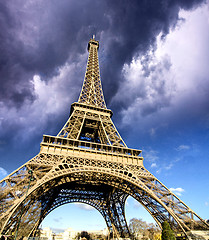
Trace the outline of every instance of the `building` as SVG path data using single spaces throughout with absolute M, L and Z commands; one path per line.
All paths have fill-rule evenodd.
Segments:
M 75 239 L 75 238 L 78 233 L 78 231 L 75 231 L 71 228 L 69 228 L 65 230 L 62 235 L 63 236 L 63 240 L 68 240 Z
M 81 232 L 82 231 L 76 231 L 71 228 L 66 229 L 64 232 L 56 233 L 55 233 L 48 227 L 42 228 L 40 236 L 41 240 L 74 240 L 76 238 L 77 234 Z M 98 230 L 86 231 L 91 235 L 103 235 L 108 236 L 108 230 L 107 228 L 103 230 Z
M 42 229 L 40 234 L 40 238 L 46 240 L 54 240 L 54 234 L 52 230 L 48 227 L 46 227 Z

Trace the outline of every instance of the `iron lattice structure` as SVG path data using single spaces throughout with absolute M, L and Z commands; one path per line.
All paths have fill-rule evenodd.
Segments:
M 209 230 L 209 225 L 176 196 L 143 166 L 143 158 L 140 150 L 128 148 L 115 127 L 111 119 L 112 113 L 106 106 L 102 90 L 99 70 L 98 53 L 99 43 L 93 37 L 88 44 L 89 55 L 85 77 L 79 100 L 72 104 L 70 117 L 57 136 L 44 135 L 41 144 L 40 153 L 1 181 L 0 186 L 0 228 L 1 234 L 14 234 L 19 229 L 18 236 L 35 236 L 37 229 L 45 217 L 56 208 L 64 204 L 75 202 L 82 202 L 90 205 L 97 209 L 103 216 L 110 231 L 115 233 L 118 237 L 125 238 L 131 237 L 127 224 L 124 212 L 125 201 L 129 195 L 135 198 L 152 216 L 159 225 L 164 221 L 168 221 L 174 231 L 185 235 L 192 230 Z M 31 179 L 31 170 L 33 174 L 33 179 Z

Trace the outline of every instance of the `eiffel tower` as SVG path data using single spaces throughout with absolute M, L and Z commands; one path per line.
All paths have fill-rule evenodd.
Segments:
M 159 226 L 165 221 L 169 222 L 172 229 L 183 236 L 188 237 L 188 233 L 195 230 L 209 230 L 209 225 L 176 196 L 143 166 L 142 150 L 128 148 L 118 132 L 111 119 L 113 113 L 106 106 L 103 94 L 100 77 L 98 57 L 99 42 L 93 37 L 88 44 L 89 57 L 82 89 L 78 101 L 72 104 L 70 116 L 66 123 L 57 136 L 44 135 L 41 144 L 40 153 L 5 178 L 0 183 L 0 233 L 21 236 L 35 236 L 38 228 L 45 217 L 56 208 L 64 204 L 78 202 L 89 204 L 99 211 L 105 220 L 109 231 L 115 233 L 118 238 L 131 238 L 124 212 L 125 202 L 129 195 L 138 201 L 151 215 Z

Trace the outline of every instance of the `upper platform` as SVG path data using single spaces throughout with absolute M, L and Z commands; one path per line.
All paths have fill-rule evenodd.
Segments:
M 96 41 L 94 38 L 93 36 L 92 40 L 91 38 L 88 44 L 88 49 L 87 47 L 88 51 L 90 50 L 90 46 L 93 45 L 97 47 L 97 51 L 99 48 L 99 41 Z

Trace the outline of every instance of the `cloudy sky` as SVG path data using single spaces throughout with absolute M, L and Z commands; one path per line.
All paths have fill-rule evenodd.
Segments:
M 103 0 L 60 0 L 11 0 L 0 2 L 0 180 L 12 172 L 38 153 L 43 134 L 57 135 L 69 116 L 71 104 L 78 99 L 84 77 L 88 54 L 87 44 L 93 33 L 100 42 L 99 56 L 101 77 L 107 106 L 114 112 L 113 121 L 128 146 L 134 148 L 143 149 L 144 166 L 177 195 L 202 218 L 209 218 L 209 76 L 209 2 L 201 0 Z M 42 226 L 50 226 L 56 228 L 92 229 L 105 227 L 104 221 L 98 212 L 80 204 L 68 205 L 54 211 L 45 220 Z M 129 198 L 126 205 L 127 219 L 135 217 L 152 222 L 149 215 L 133 199 Z

